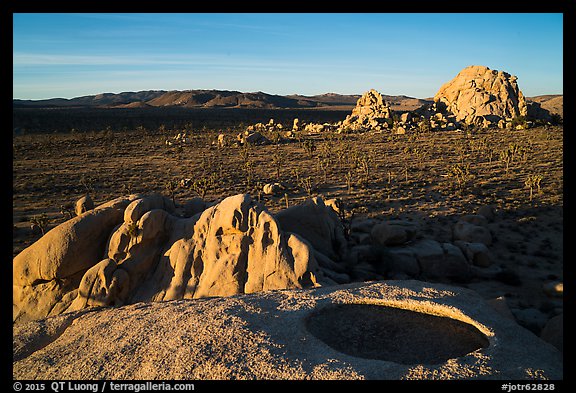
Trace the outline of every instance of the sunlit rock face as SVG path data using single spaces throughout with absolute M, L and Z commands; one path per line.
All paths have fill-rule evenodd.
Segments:
M 453 79 L 442 86 L 433 98 L 439 109 L 449 112 L 456 116 L 456 120 L 469 124 L 485 125 L 496 124 L 501 120 L 512 119 L 518 116 L 527 116 L 527 107 L 525 99 L 517 84 L 517 77 L 502 71 L 493 70 L 484 66 L 470 66 L 465 68 Z

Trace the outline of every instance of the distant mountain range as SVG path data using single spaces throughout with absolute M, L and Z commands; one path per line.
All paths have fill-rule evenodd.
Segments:
M 215 90 L 194 90 L 174 91 L 150 90 L 136 92 L 106 93 L 68 99 L 60 98 L 37 100 L 13 100 L 13 108 L 44 108 L 67 107 L 133 108 L 156 107 L 211 108 L 263 108 L 267 109 L 284 108 L 322 108 L 353 107 L 361 95 L 345 95 L 330 93 L 312 96 L 296 95 L 281 96 L 261 92 L 247 93 L 235 91 Z M 394 96 L 384 95 L 384 99 L 392 105 L 398 105 L 404 103 L 420 106 L 429 101 L 405 96 Z
M 246 93 L 237 91 L 215 90 L 188 90 L 178 91 L 148 90 L 148 91 L 114 93 L 105 93 L 68 99 L 60 98 L 37 100 L 13 100 L 13 108 L 137 108 L 160 107 L 205 108 L 245 108 L 276 109 L 285 108 L 336 109 L 352 109 L 361 95 L 344 95 L 332 93 L 311 96 L 297 95 L 280 96 L 259 92 Z M 396 96 L 388 95 L 383 95 L 384 100 L 390 104 L 393 110 L 402 111 L 413 110 L 432 102 L 432 98 L 421 99 L 400 95 Z M 527 98 L 528 102 L 536 102 L 544 109 L 563 115 L 563 95 L 544 95 Z

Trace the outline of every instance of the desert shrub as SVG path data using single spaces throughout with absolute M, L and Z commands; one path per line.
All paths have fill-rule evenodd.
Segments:
M 469 163 L 466 165 L 458 164 L 450 166 L 447 176 L 457 187 L 461 192 L 470 180 L 474 179 L 474 175 L 470 171 L 470 165 Z
M 210 190 L 213 189 L 216 183 L 216 175 L 213 173 L 209 175 L 202 176 L 191 183 L 190 188 L 203 199 L 205 199 L 205 197 Z
M 513 118 L 511 123 L 512 127 L 512 128 L 516 128 L 518 126 L 522 126 L 523 128 L 527 128 L 527 120 L 525 116 L 517 116 Z
M 131 182 L 123 182 L 121 186 L 121 191 L 124 195 L 125 194 L 129 195 L 133 193 L 133 187 Z
M 423 118 L 418 124 L 418 130 L 421 132 L 429 132 L 432 130 L 430 120 L 427 118 Z
M 30 221 L 31 227 L 32 230 L 37 229 L 36 228 L 40 230 L 42 237 L 44 234 L 49 222 L 47 215 L 44 213 L 40 214 L 42 215 L 36 215 L 32 217 L 31 217 Z
M 312 140 L 306 140 L 302 142 L 302 146 L 307 153 L 311 159 L 313 156 L 314 150 L 315 152 L 317 148 L 315 142 Z
M 138 236 L 138 232 L 139 230 L 137 222 L 130 222 L 132 223 L 128 224 L 127 231 L 130 237 L 131 238 L 135 238 Z
M 311 176 L 309 176 L 304 178 L 300 178 L 299 186 L 305 191 L 308 196 L 312 196 L 312 194 L 315 189 L 315 185 L 313 181 Z

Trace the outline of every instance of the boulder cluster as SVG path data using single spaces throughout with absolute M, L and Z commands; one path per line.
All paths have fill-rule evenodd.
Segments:
M 452 242 L 441 242 L 422 236 L 420 225 L 408 220 L 386 220 L 369 219 L 354 223 L 351 227 L 351 247 L 347 255 L 347 262 L 352 268 L 354 279 L 416 279 L 439 282 L 466 282 L 475 277 L 485 277 L 495 274 L 494 268 L 488 269 L 493 263 L 493 257 L 489 249 L 492 239 L 488 225 L 489 219 L 484 215 L 492 210 L 488 206 L 477 214 L 463 215 L 452 228 Z
M 327 131 L 335 131 L 340 133 L 372 131 L 377 132 L 389 131 L 395 134 L 403 134 L 410 131 L 448 131 L 460 129 L 470 126 L 485 128 L 507 128 L 522 129 L 530 127 L 533 123 L 527 120 L 528 108 L 526 100 L 517 83 L 517 77 L 503 71 L 493 70 L 484 66 L 469 66 L 464 69 L 454 78 L 442 86 L 435 95 L 432 102 L 412 111 L 395 113 L 379 92 L 372 89 L 362 95 L 350 114 L 344 120 L 331 124 L 304 123 L 295 118 L 291 131 L 271 119 L 268 124 L 258 123 L 247 128 L 243 138 L 254 133 L 281 131 L 285 133 L 284 137 L 294 137 L 294 132 L 304 132 L 310 134 L 315 134 Z
M 350 115 L 341 123 L 341 127 L 353 131 L 359 131 L 367 128 L 379 131 L 387 128 L 391 125 L 392 115 L 392 111 L 389 105 L 384 100 L 381 94 L 372 88 L 371 90 L 363 94 L 357 102 L 357 104 Z
M 418 225 L 407 221 L 391 220 L 357 222 L 347 237 L 339 215 L 340 207 L 336 200 L 325 201 L 319 196 L 273 214 L 247 194 L 239 194 L 209 205 L 197 197 L 181 206 L 175 206 L 171 199 L 158 194 L 144 195 L 135 194 L 113 200 L 95 207 L 83 197 L 78 203 L 78 215 L 54 228 L 15 257 L 13 263 L 13 320 L 21 322 L 97 306 L 117 306 L 131 303 L 232 295 L 276 289 L 302 288 L 346 283 L 370 279 L 415 278 L 448 282 L 467 280 L 475 275 L 474 269 L 491 266 L 491 257 L 488 249 L 491 239 L 484 215 L 463 216 L 454 228 L 454 243 L 442 243 L 420 237 Z

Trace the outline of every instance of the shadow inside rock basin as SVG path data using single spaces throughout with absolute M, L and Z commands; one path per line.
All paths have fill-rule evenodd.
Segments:
M 306 322 L 307 329 L 316 337 L 337 351 L 356 357 L 389 361 L 401 364 L 439 364 L 453 358 L 464 356 L 478 349 L 487 347 L 489 343 L 487 337 L 472 325 L 455 319 L 392 307 L 364 304 L 338 304 L 322 308 L 309 316 Z

